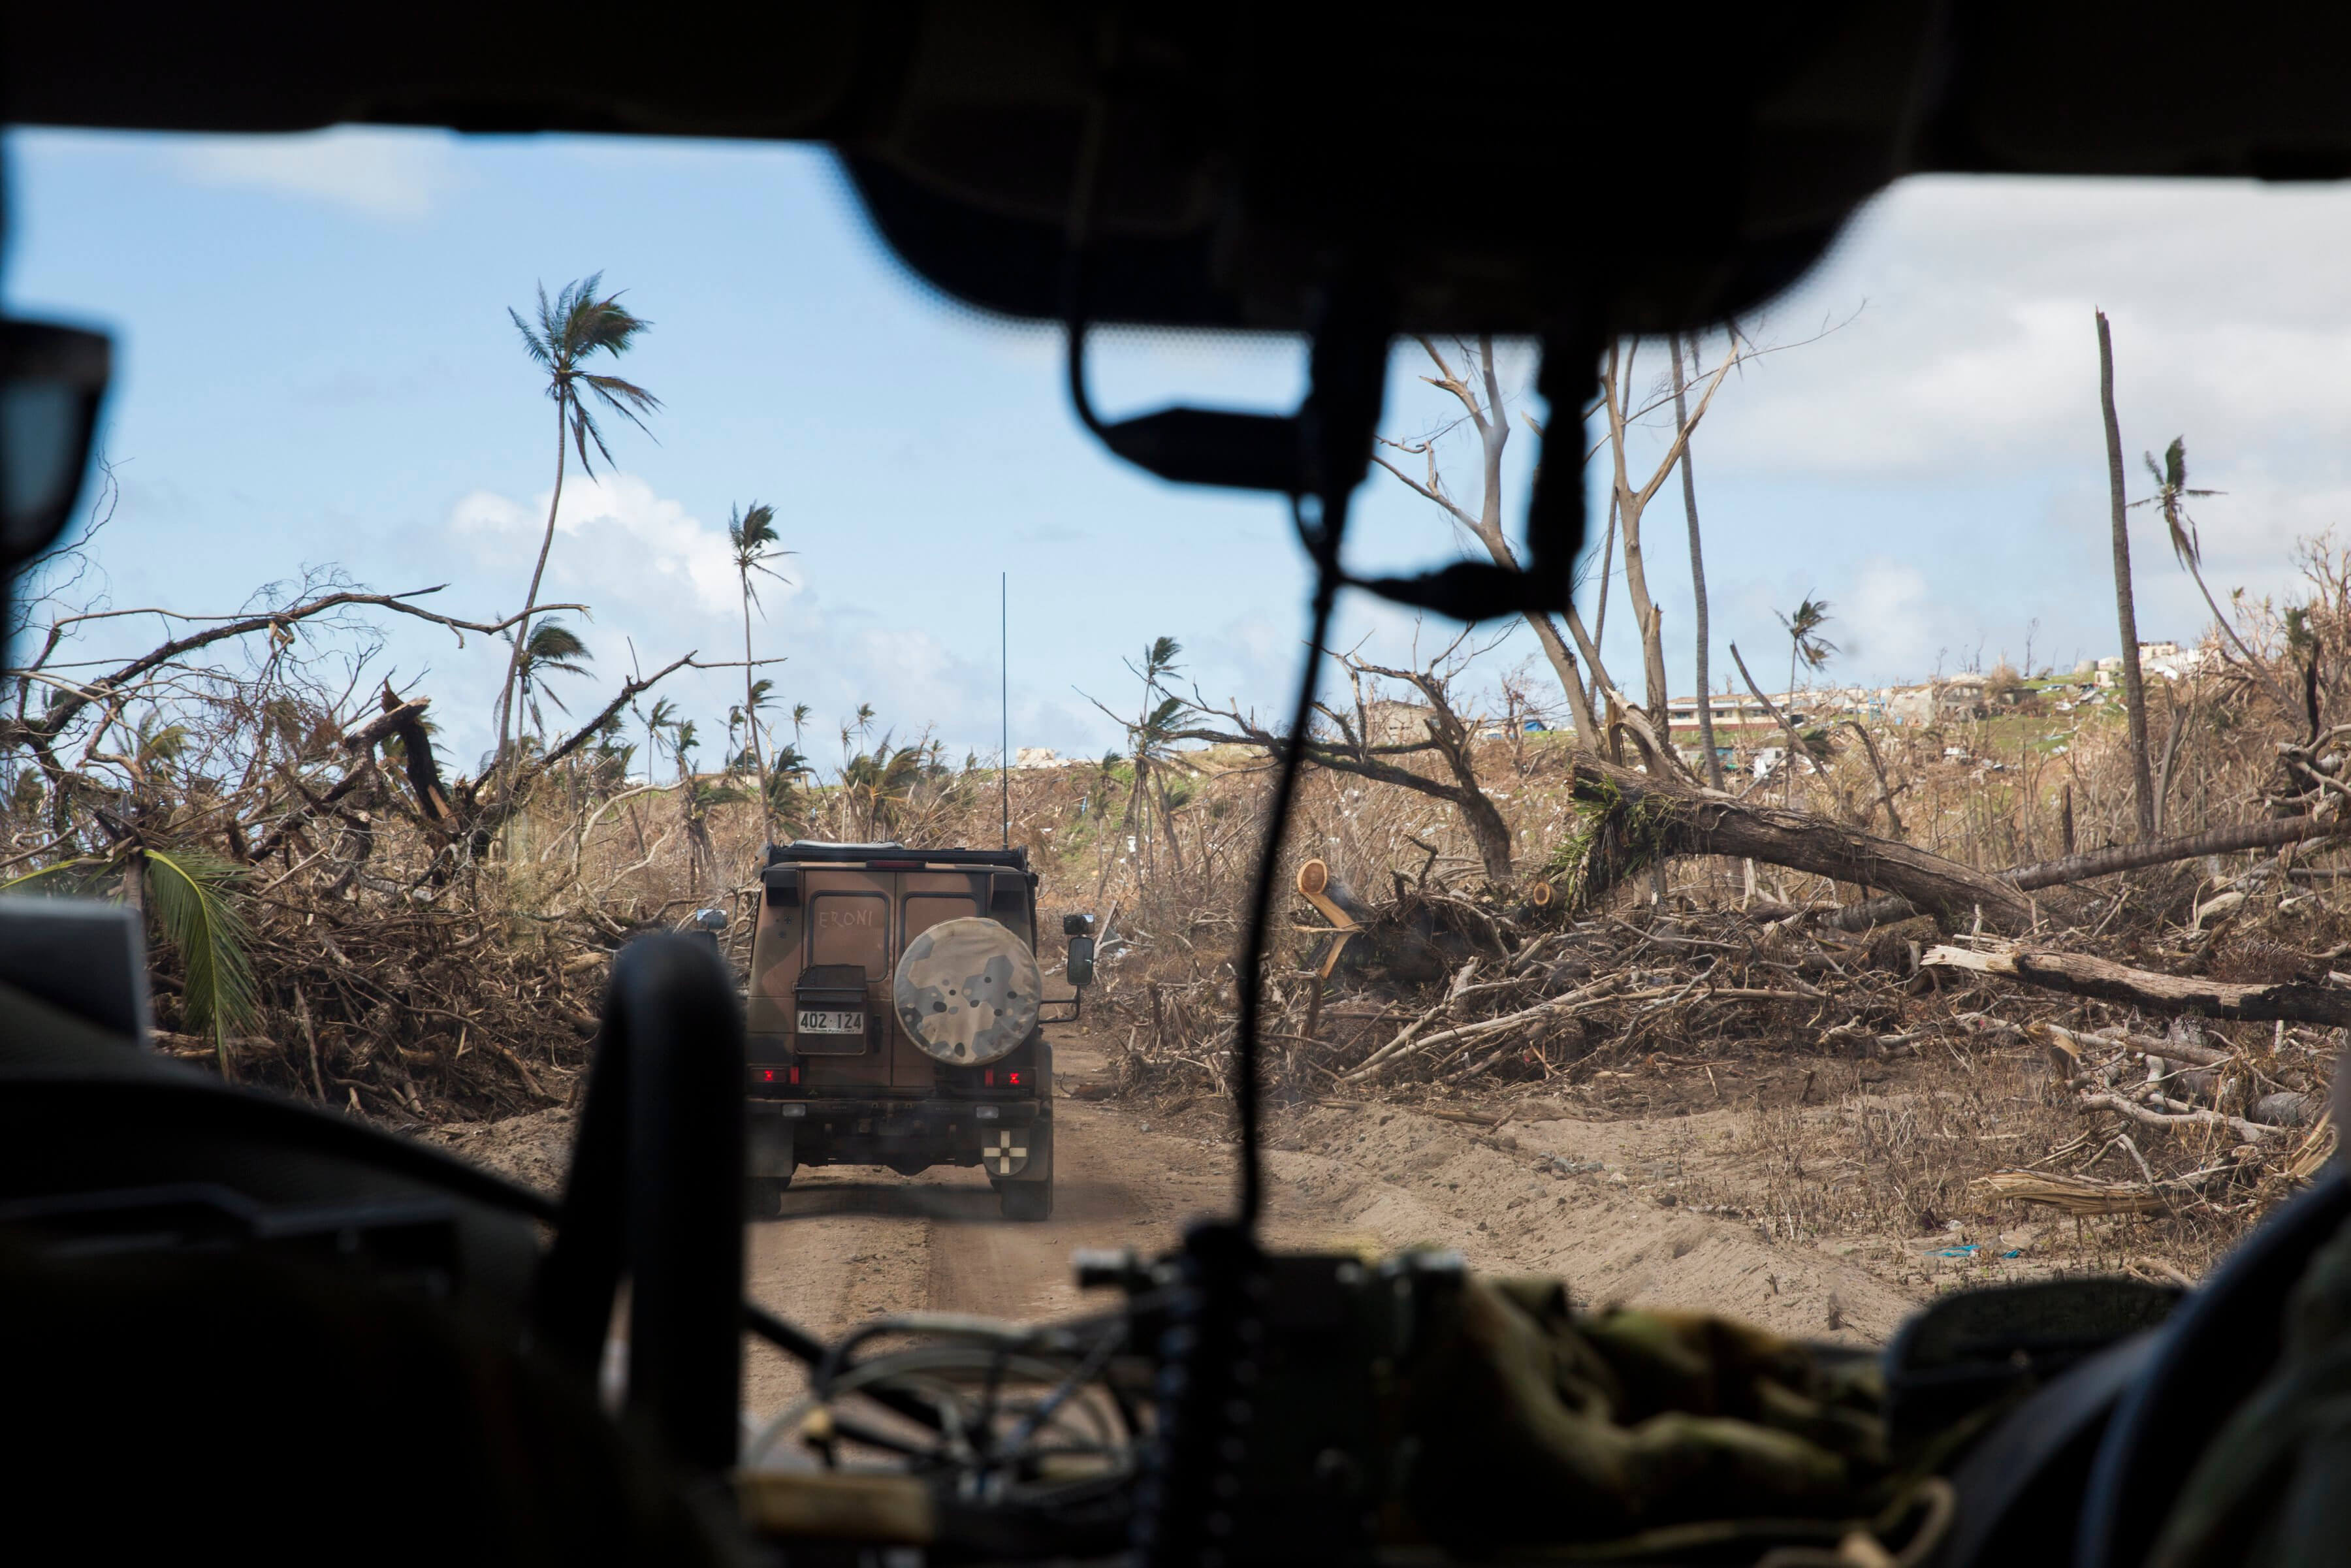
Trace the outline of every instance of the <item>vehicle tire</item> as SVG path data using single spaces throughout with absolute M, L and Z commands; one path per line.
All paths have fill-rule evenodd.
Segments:
M 747 1183 L 746 1212 L 748 1218 L 755 1221 L 773 1220 L 781 1217 L 784 1193 L 790 1184 L 790 1176 L 779 1177 L 756 1177 Z
M 1037 1182 L 1005 1182 L 998 1187 L 1002 1217 L 1008 1220 L 1026 1222 L 1042 1221 L 1050 1218 L 1053 1204 L 1052 1182 L 1049 1179 Z

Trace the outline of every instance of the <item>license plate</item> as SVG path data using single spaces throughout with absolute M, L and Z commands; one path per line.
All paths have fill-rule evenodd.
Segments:
M 861 1011 L 841 1011 L 802 1009 L 798 1012 L 798 1032 L 804 1034 L 832 1034 L 862 1035 L 865 1031 L 865 1014 Z

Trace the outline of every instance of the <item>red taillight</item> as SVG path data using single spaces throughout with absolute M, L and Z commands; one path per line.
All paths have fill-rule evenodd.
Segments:
M 800 1069 L 795 1065 L 789 1069 L 789 1082 L 792 1085 L 798 1085 L 800 1082 Z
M 763 1081 L 770 1082 L 775 1082 L 776 1074 L 774 1069 L 763 1070 L 762 1076 Z
M 995 1075 L 993 1070 L 989 1069 L 983 1072 L 983 1085 L 990 1087 L 994 1086 Z
M 1021 1082 L 1021 1075 L 1018 1071 L 1008 1072 L 1008 1082 L 1010 1086 L 1019 1086 Z

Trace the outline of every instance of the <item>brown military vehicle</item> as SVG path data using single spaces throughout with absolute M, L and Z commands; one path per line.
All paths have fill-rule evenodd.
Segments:
M 798 1166 L 881 1165 L 909 1176 L 934 1166 L 978 1166 L 990 1178 L 1008 1219 L 1045 1219 L 1052 1209 L 1051 1049 L 1039 1027 L 1046 999 L 1037 957 L 1036 879 L 1023 850 L 911 850 L 899 845 L 799 842 L 768 848 L 747 999 L 749 1166 L 752 1213 L 772 1217 Z M 1080 987 L 1092 980 L 1092 944 L 1084 916 L 1068 919 L 1070 981 Z

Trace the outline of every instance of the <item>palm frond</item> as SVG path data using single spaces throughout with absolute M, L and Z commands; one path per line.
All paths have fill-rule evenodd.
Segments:
M 148 872 L 148 910 L 161 934 L 180 951 L 186 971 L 183 1003 L 191 1031 L 213 1033 L 225 1057 L 229 1034 L 250 1027 L 256 1015 L 256 989 L 249 955 L 251 930 L 232 899 L 244 870 L 234 863 L 195 850 L 144 851 Z
M 526 352 L 535 364 L 543 369 L 552 369 L 552 361 L 546 344 L 538 332 L 535 331 L 513 308 L 508 308 L 507 312 L 522 340 Z M 542 287 L 540 298 L 544 308 L 545 299 Z
M 774 525 L 774 507 L 769 504 L 755 502 L 747 507 L 737 507 L 730 517 L 727 530 L 730 543 L 739 555 L 747 554 L 755 557 L 780 541 Z
M 559 667 L 559 661 L 592 661 L 594 655 L 578 634 L 557 618 L 541 620 L 532 630 L 526 643 L 526 655 L 545 667 Z
M 584 471 L 592 473 L 592 465 L 587 449 L 591 441 L 599 453 L 610 465 L 612 461 L 609 448 L 592 414 L 577 397 L 567 394 L 570 410 L 573 438 Z
M 59 862 L 20 875 L 0 883 L 0 893 L 25 892 L 69 894 L 79 890 L 87 877 L 74 874 L 93 873 L 104 863 L 90 858 L 78 858 Z M 53 878 L 57 880 L 46 886 L 30 885 Z
M 645 429 L 639 413 L 658 412 L 663 405 L 660 399 L 647 389 L 616 376 L 584 374 L 580 377 L 605 405 L 627 417 L 642 430 Z

